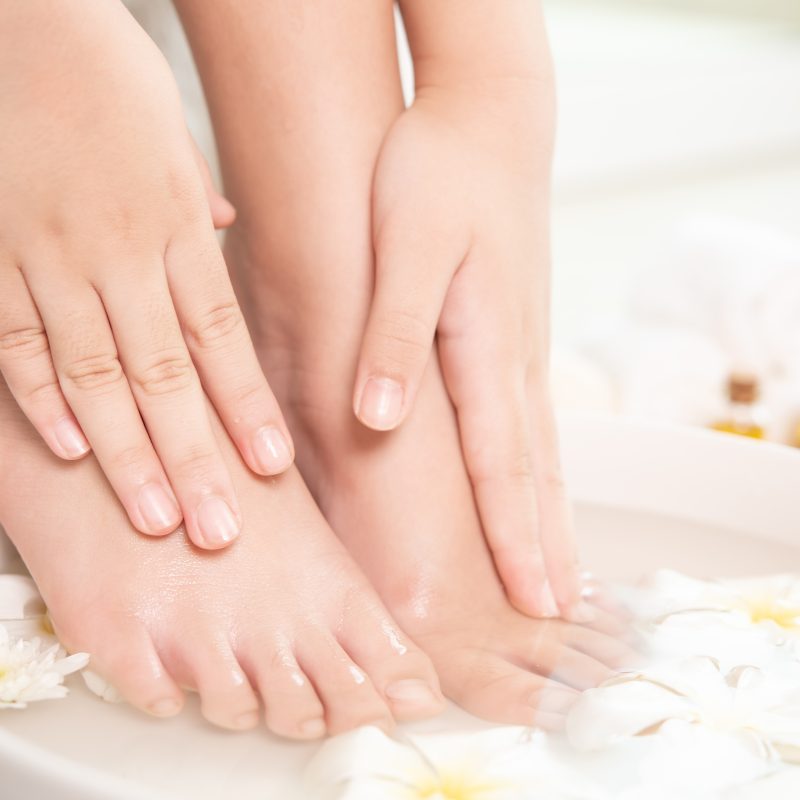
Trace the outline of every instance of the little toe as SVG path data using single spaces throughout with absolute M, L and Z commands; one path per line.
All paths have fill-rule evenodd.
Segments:
M 325 709 L 325 719 L 329 733 L 333 735 L 348 731 L 361 726 L 374 725 L 388 732 L 394 727 L 394 720 L 387 705 L 365 671 L 350 658 L 334 638 L 324 635 L 315 637 L 307 636 L 303 642 L 298 644 L 297 655 L 298 661 L 313 683 Z
M 440 675 L 447 695 L 468 711 L 484 719 L 503 724 L 534 726 L 552 730 L 562 730 L 566 713 L 577 700 L 579 692 L 522 668 L 486 650 L 463 649 L 449 655 L 446 664 L 440 667 Z
M 102 645 L 88 650 L 91 654 L 91 669 L 101 675 L 118 690 L 128 703 L 154 716 L 169 717 L 177 715 L 183 707 L 184 695 L 176 682 L 166 669 L 149 634 L 145 629 L 137 627 L 118 631 L 114 637 L 104 637 Z
M 258 698 L 227 641 L 215 641 L 213 636 L 182 641 L 179 658 L 188 683 L 200 696 L 202 715 L 212 724 L 230 730 L 247 730 L 256 727 L 260 721 Z
M 354 661 L 362 667 L 391 710 L 396 720 L 401 721 L 417 720 L 436 716 L 445 708 L 445 701 L 440 688 L 437 674 L 429 657 L 404 635 L 386 615 L 374 620 L 374 626 L 366 625 L 362 615 L 352 626 L 345 626 L 339 637 L 341 645 Z
M 326 732 L 325 709 L 312 684 L 297 662 L 289 647 L 266 642 L 249 648 L 247 656 L 240 654 L 240 660 L 258 689 L 265 709 L 265 723 L 272 732 L 285 738 L 307 740 L 321 738 Z

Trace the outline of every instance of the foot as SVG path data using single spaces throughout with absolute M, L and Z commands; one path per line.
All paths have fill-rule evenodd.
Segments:
M 92 457 L 76 463 L 63 462 L 48 452 L 16 409 L 0 379 L 0 462 L 14 467 L 0 472 L 0 519 L 43 593 L 59 637 L 68 649 L 92 654 L 92 668 L 113 683 L 133 705 L 161 717 L 179 712 L 185 688 L 199 692 L 205 718 L 227 729 L 250 729 L 258 724 L 261 698 L 268 728 L 280 735 L 305 740 L 371 723 L 388 729 L 395 721 L 437 714 L 443 703 L 431 662 L 401 631 L 324 521 L 295 469 L 276 479 L 258 478 L 242 464 L 218 424 L 217 429 L 241 503 L 245 522 L 241 540 L 224 552 L 208 553 L 194 549 L 181 531 L 162 539 L 145 538 L 134 531 Z
M 248 295 L 260 321 L 257 347 L 297 442 L 298 464 L 328 521 L 347 546 L 398 621 L 433 660 L 445 694 L 475 715 L 497 722 L 558 727 L 580 690 L 599 684 L 632 655 L 628 647 L 613 636 L 614 624 L 599 609 L 592 627 L 527 617 L 511 605 L 498 578 L 482 531 L 460 449 L 455 415 L 447 396 L 438 363 L 434 360 L 422 381 L 414 411 L 399 430 L 380 434 L 362 427 L 353 416 L 350 395 L 369 287 L 352 269 L 348 280 L 308 273 L 304 282 L 302 264 L 276 275 L 273 264 L 260 272 L 237 233 L 229 241 L 228 262 L 238 261 L 238 274 L 249 276 Z M 280 313 L 280 307 L 293 309 L 291 320 Z

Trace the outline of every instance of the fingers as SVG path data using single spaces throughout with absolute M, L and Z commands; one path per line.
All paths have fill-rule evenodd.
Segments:
M 293 443 L 277 402 L 268 385 L 259 363 L 246 325 L 232 288 L 219 247 L 212 235 L 200 240 L 177 241 L 170 246 L 167 255 L 167 275 L 171 294 L 182 325 L 184 337 L 207 394 L 248 466 L 260 475 L 275 475 L 287 470 L 294 460 Z
M 206 400 L 181 331 L 163 271 L 159 264 L 147 272 L 121 269 L 114 281 L 100 289 L 119 350 L 121 364 L 153 444 L 180 505 L 189 537 L 197 546 L 207 549 L 217 549 L 225 546 L 238 536 L 241 528 L 240 512 L 229 474 L 210 423 Z M 135 280 L 127 281 L 121 275 L 135 275 Z
M 91 449 L 63 395 L 53 366 L 48 339 L 39 315 L 22 274 L 15 266 L 8 265 L 0 270 L 0 369 L 11 392 L 22 410 L 53 452 L 60 457 L 69 460 L 80 458 Z
M 191 136 L 192 153 L 201 177 L 214 227 L 220 229 L 230 227 L 236 219 L 236 210 L 228 200 L 216 190 L 207 161 Z
M 499 329 L 494 336 L 474 336 L 471 331 L 456 339 L 442 338 L 439 343 L 445 380 L 456 408 L 465 462 L 472 484 L 485 535 L 499 574 L 511 602 L 524 613 L 540 617 L 557 616 L 559 610 L 548 581 L 540 533 L 540 517 L 535 474 L 533 444 L 525 381 L 516 356 L 495 339 L 501 335 Z
M 581 585 L 573 520 L 566 493 L 561 466 L 556 425 L 552 406 L 545 383 L 547 378 L 532 369 L 527 380 L 532 441 L 535 448 L 534 469 L 534 480 L 539 507 L 539 527 L 547 572 L 556 602 L 563 616 L 577 622 L 589 622 L 595 617 L 589 605 L 581 600 Z
M 92 447 L 99 462 L 135 527 L 144 533 L 159 535 L 170 532 L 180 523 L 181 514 L 160 461 L 152 446 L 118 356 L 116 345 L 100 298 L 92 287 L 51 269 L 44 276 L 45 286 L 39 286 L 36 275 L 25 275 L 40 312 L 51 347 L 54 366 L 64 395 Z
M 363 339 L 354 392 L 354 408 L 356 415 L 365 426 L 377 430 L 391 430 L 400 424 L 412 407 L 423 372 L 428 361 L 441 309 L 451 279 L 460 262 L 459 254 L 428 231 L 419 231 L 419 223 L 403 225 L 401 217 L 384 227 L 375 239 L 376 262 L 375 285 L 372 303 Z

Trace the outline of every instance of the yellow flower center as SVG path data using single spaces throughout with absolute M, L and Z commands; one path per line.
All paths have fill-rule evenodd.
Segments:
M 492 793 L 507 787 L 498 782 L 487 782 L 458 775 L 450 775 L 440 777 L 417 788 L 416 800 L 490 800 Z
M 758 623 L 766 621 L 771 621 L 783 628 L 792 629 L 800 627 L 800 608 L 785 604 L 775 597 L 761 597 L 748 599 L 748 610 L 753 623 Z

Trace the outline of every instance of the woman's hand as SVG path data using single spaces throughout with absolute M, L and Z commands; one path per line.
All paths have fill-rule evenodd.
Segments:
M 418 85 L 415 102 L 397 121 L 385 140 L 376 170 L 373 194 L 373 237 L 377 264 L 373 302 L 364 337 L 354 396 L 355 413 L 366 426 L 383 431 L 394 428 L 411 412 L 417 388 L 436 340 L 450 396 L 457 411 L 463 451 L 490 549 L 511 600 L 523 611 L 540 616 L 586 616 L 580 597 L 574 538 L 560 470 L 556 431 L 548 392 L 549 308 L 549 191 L 553 128 L 553 88 L 546 60 L 541 72 Z
M 284 471 L 292 461 L 292 444 L 279 410 L 259 366 L 213 230 L 212 217 L 221 225 L 232 222 L 233 209 L 210 189 L 206 197 L 204 178 L 183 119 L 177 89 L 161 54 L 121 5 L 110 0 L 93 3 L 90 14 L 81 0 L 28 0 L 0 7 L 0 310 L 0 370 L 27 417 L 58 456 L 74 460 L 92 449 L 138 531 L 154 535 L 168 533 L 184 519 L 189 536 L 199 547 L 220 548 L 236 538 L 241 526 L 238 504 L 208 419 L 205 394 L 215 406 L 249 467 L 264 476 Z

